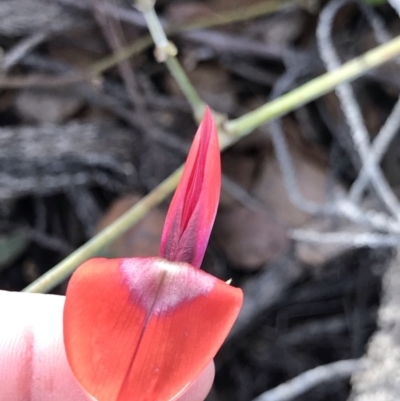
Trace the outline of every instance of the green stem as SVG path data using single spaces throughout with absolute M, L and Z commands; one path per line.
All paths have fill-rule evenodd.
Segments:
M 159 61 L 165 62 L 171 74 L 175 79 L 178 85 L 189 102 L 192 108 L 195 117 L 198 123 L 201 119 L 205 109 L 205 105 L 192 84 L 177 58 L 175 57 L 177 52 L 175 47 L 167 38 L 163 28 L 154 8 L 142 11 L 151 35 L 156 47 L 156 56 Z
M 379 66 L 392 59 L 400 54 L 400 36 L 398 36 L 387 43 L 377 47 L 350 61 L 344 64 L 339 68 L 314 79 L 294 90 L 252 111 L 241 117 L 226 123 L 224 127 L 229 134 L 240 137 L 247 134 L 260 126 L 266 122 L 277 118 L 333 90 L 337 85 L 357 78 L 369 70 Z
M 263 16 L 294 5 L 304 5 L 305 8 L 314 0 L 295 0 L 283 1 L 281 0 L 273 1 L 266 2 L 262 1 L 252 5 L 233 9 L 213 15 L 207 18 L 200 18 L 186 24 L 178 25 L 174 25 L 167 27 L 165 31 L 168 35 L 172 35 L 191 30 L 208 28 L 247 20 Z M 134 43 L 128 46 L 117 53 L 107 57 L 93 64 L 88 72 L 95 76 L 100 75 L 120 62 L 125 60 L 146 49 L 153 43 L 151 36 L 147 36 L 137 39 Z
M 153 43 L 152 38 L 148 35 L 144 36 L 144 37 L 136 39 L 134 43 L 120 50 L 116 53 L 106 57 L 92 64 L 88 69 L 85 75 L 90 76 L 96 78 L 109 69 L 113 67 L 117 64 L 143 51 L 149 47 Z
M 175 79 L 183 93 L 190 104 L 195 118 L 197 122 L 200 122 L 205 110 L 205 104 L 202 100 L 194 87 L 190 81 L 186 73 L 179 62 L 176 57 L 172 57 L 168 56 L 165 62 L 171 74 Z
M 177 186 L 183 170 L 181 167 L 160 184 L 151 192 L 140 200 L 137 204 L 82 246 L 68 256 L 62 261 L 32 283 L 23 290 L 25 292 L 38 293 L 47 292 L 69 277 L 78 266 L 101 251 L 105 246 L 115 240 L 132 226 L 138 222 L 154 207 L 164 200 Z
M 153 7 L 145 11 L 141 11 L 146 21 L 149 30 L 154 42 L 158 48 L 168 48 L 169 42 L 167 38 L 161 23 Z
M 396 37 L 387 43 L 378 47 L 351 61 L 336 70 L 316 78 L 294 90 L 240 118 L 225 123 L 225 129 L 220 129 L 222 148 L 227 147 L 252 130 L 272 119 L 279 117 L 320 96 L 332 90 L 335 86 L 347 81 L 353 80 L 363 73 L 388 61 L 400 55 L 400 37 Z M 117 220 L 41 277 L 28 286 L 24 291 L 29 292 L 47 292 L 63 281 L 83 262 L 97 253 L 106 245 L 110 243 L 136 223 L 150 210 L 167 197 L 175 188 L 179 180 L 182 171 L 181 167 Z

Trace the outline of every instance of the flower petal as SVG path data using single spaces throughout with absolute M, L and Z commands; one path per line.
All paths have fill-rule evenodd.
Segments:
M 68 288 L 64 312 L 64 339 L 68 361 L 76 377 L 86 391 L 99 401 L 171 401 L 181 394 L 194 382 L 215 355 L 233 324 L 242 303 L 242 290 L 230 286 L 214 277 L 185 263 L 173 263 L 157 258 L 132 258 L 128 259 L 92 259 L 81 265 L 71 278 Z
M 174 196 L 171 202 L 163 231 L 160 249 L 160 256 L 171 261 L 180 261 L 188 263 L 196 267 L 200 267 L 214 222 L 219 200 L 221 183 L 221 175 L 220 152 L 217 128 L 209 108 L 207 108 L 203 119 L 199 127 L 188 155 L 183 174 Z

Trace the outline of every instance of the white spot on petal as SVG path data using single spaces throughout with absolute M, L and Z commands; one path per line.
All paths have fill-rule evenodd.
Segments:
M 128 287 L 133 296 L 139 301 L 142 306 L 153 313 L 158 314 L 168 312 L 179 304 L 185 302 L 189 302 L 200 296 L 205 296 L 213 289 L 216 278 L 188 264 L 179 262 L 170 262 L 164 259 L 156 258 L 132 258 L 130 259 L 124 259 L 120 267 L 123 276 L 124 282 Z

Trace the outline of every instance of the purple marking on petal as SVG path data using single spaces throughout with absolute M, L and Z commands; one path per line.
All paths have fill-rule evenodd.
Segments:
M 175 262 L 170 262 L 164 259 L 158 258 L 129 258 L 122 261 L 120 267 L 124 282 L 128 287 L 132 294 L 146 310 L 156 314 L 166 313 L 182 302 L 189 302 L 200 296 L 206 296 L 214 287 L 216 278 L 185 263 Z

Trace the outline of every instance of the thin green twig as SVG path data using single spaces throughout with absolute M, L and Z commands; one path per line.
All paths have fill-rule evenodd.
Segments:
M 108 244 L 115 240 L 132 226 L 137 223 L 154 207 L 164 200 L 176 187 L 182 173 L 182 167 L 180 167 L 146 196 L 143 198 L 124 214 L 82 246 L 76 250 L 55 266 L 24 289 L 24 292 L 40 293 L 47 292 L 66 279 L 72 274 L 76 267 L 89 258 L 97 254 Z
M 257 128 L 266 122 L 279 117 L 329 92 L 340 84 L 355 79 L 370 70 L 381 65 L 394 58 L 400 54 L 400 35 L 390 41 L 369 51 L 358 57 L 344 64 L 339 68 L 314 79 L 298 88 L 293 90 L 241 117 L 226 123 L 224 127 L 229 134 L 238 137 L 245 135 Z
M 267 2 L 263 1 L 252 5 L 237 8 L 223 12 L 217 13 L 213 16 L 205 18 L 200 18 L 186 24 L 168 26 L 165 31 L 169 36 L 192 30 L 210 28 L 237 22 L 245 21 L 275 12 L 291 6 L 299 5 L 308 8 L 312 8 L 313 4 L 313 0 L 272 0 Z M 103 73 L 117 64 L 145 50 L 151 46 L 153 42 L 151 35 L 146 35 L 120 51 L 93 64 L 89 69 L 85 76 L 97 76 Z
M 19 76 L 0 75 L 0 88 L 7 89 L 11 89 L 31 87 L 55 87 L 76 84 L 80 82 L 93 82 L 96 84 L 100 82 L 101 75 L 118 64 L 149 48 L 153 43 L 151 35 L 144 35 L 112 55 L 107 56 L 89 66 L 86 70 L 65 76 L 53 77 L 47 75 Z M 313 7 L 314 0 L 273 0 L 266 2 L 262 1 L 251 5 L 217 13 L 206 18 L 199 18 L 186 24 L 166 26 L 165 32 L 169 35 L 173 35 L 192 30 L 209 28 L 247 20 L 265 15 L 296 5 L 302 6 L 308 9 Z
M 161 23 L 153 7 L 149 9 L 142 8 L 142 12 L 155 45 L 155 53 L 156 57 L 159 62 L 165 62 L 172 76 L 173 76 L 192 108 L 196 121 L 200 121 L 205 109 L 205 105 L 194 87 L 190 81 L 186 73 L 177 58 L 176 59 L 177 50 L 174 44 L 168 40 L 164 31 Z M 142 0 L 137 0 L 137 4 L 140 4 Z
M 242 117 L 225 123 L 220 129 L 221 141 L 221 147 L 225 148 L 264 123 L 283 115 L 332 90 L 340 83 L 353 80 L 370 70 L 400 55 L 400 36 L 385 44 L 377 47 L 361 56 L 356 58 L 345 64 L 336 70 L 316 78 L 296 89 Z M 32 292 L 47 292 L 67 278 L 74 270 L 81 263 L 97 253 L 106 245 L 114 240 L 142 218 L 150 209 L 154 207 L 167 197 L 175 188 L 179 180 L 182 169 L 181 167 L 117 220 L 88 242 L 31 284 L 23 291 Z
M 192 109 L 194 116 L 197 122 L 200 122 L 205 110 L 205 104 L 200 97 L 195 88 L 191 83 L 181 65 L 178 60 L 174 57 L 168 57 L 165 62 L 171 74 L 175 79 L 178 83 L 180 88 L 184 94 L 190 105 Z
M 168 26 L 165 30 L 168 36 L 190 30 L 209 28 L 248 20 L 266 15 L 294 6 L 301 6 L 307 10 L 311 10 L 315 9 L 317 1 L 311 0 L 270 0 L 268 1 L 263 1 L 243 7 L 236 8 L 198 19 L 189 23 L 177 26 Z

